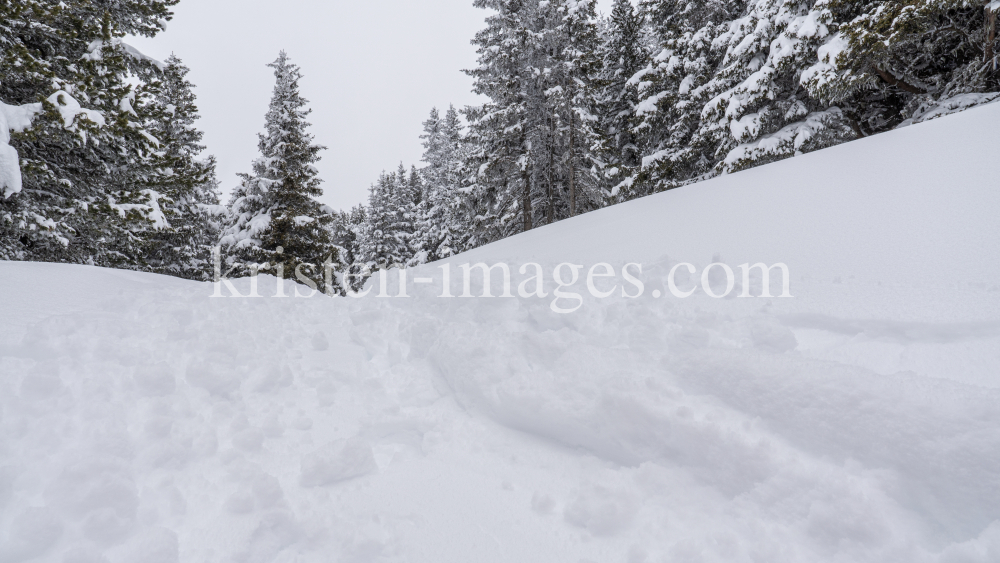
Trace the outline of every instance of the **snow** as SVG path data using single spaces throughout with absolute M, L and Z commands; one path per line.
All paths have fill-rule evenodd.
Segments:
M 1000 99 L 1000 93 L 967 93 L 954 96 L 935 102 L 931 106 L 920 111 L 912 118 L 905 121 L 898 126 L 900 128 L 968 110 L 973 107 L 996 102 Z
M 22 185 L 19 156 L 16 150 L 9 145 L 11 131 L 21 132 L 29 127 L 34 116 L 41 111 L 41 104 L 32 104 L 20 106 L 11 106 L 0 101 L 0 192 L 4 200 L 21 191 Z
M 803 38 L 823 38 L 829 35 L 829 31 L 825 23 L 831 16 L 829 10 L 818 11 L 814 10 L 803 16 L 793 17 L 788 25 L 787 33 L 791 36 Z M 782 14 L 787 17 L 791 14 Z
M 742 140 L 747 137 L 751 138 L 756 137 L 759 132 L 760 126 L 760 115 L 756 113 L 743 115 L 741 118 L 730 122 L 730 128 L 733 138 L 737 140 Z
M 78 130 L 77 118 L 81 117 L 91 122 L 99 127 L 105 127 L 106 121 L 102 112 L 83 108 L 79 102 L 74 97 L 64 90 L 59 90 L 51 95 L 47 100 L 57 108 L 64 123 L 65 128 L 72 131 L 77 132 Z M 81 136 L 85 136 L 83 132 L 80 132 Z
M 829 121 L 836 119 L 841 115 L 840 109 L 835 107 L 823 111 L 811 113 L 802 121 L 791 124 L 770 135 L 765 136 L 753 142 L 740 144 L 729 152 L 723 162 L 727 168 L 735 166 L 744 161 L 759 159 L 765 156 L 795 154 L 817 133 L 825 129 Z M 759 128 L 759 114 L 749 114 L 737 121 L 731 121 L 730 126 L 734 138 L 738 140 L 756 135 Z
M 149 203 L 148 208 L 145 212 L 147 219 L 151 221 L 153 230 L 164 230 L 172 228 L 160 204 L 160 199 L 167 199 L 161 194 L 152 189 L 141 190 L 142 194 L 147 196 Z
M 165 70 L 167 65 L 162 62 L 143 53 L 132 45 L 126 43 L 116 39 L 116 41 L 120 44 L 122 48 L 129 56 L 138 61 L 151 63 L 161 71 Z M 166 29 L 161 20 L 162 29 Z
M 368 297 L 361 299 L 212 299 L 213 286 L 145 274 L 54 264 L 0 262 L 0 562 L 443 562 L 767 562 L 992 563 L 1000 558 L 1000 267 L 1000 192 L 980 153 L 994 139 L 1000 106 L 995 104 L 616 206 L 496 243 L 450 260 L 454 295 L 461 294 L 460 265 L 469 262 L 540 263 L 550 277 L 557 264 L 642 263 L 643 297 L 592 298 L 573 315 L 554 314 L 548 298 L 437 298 L 440 287 L 411 286 L 409 299 Z M 795 298 L 672 298 L 664 278 L 679 263 L 787 263 Z M 409 270 L 409 279 L 439 275 L 439 263 Z M 260 295 L 272 295 L 274 279 L 260 279 Z M 583 271 L 575 291 L 587 293 Z M 247 279 L 233 284 L 247 295 Z
M 144 54 L 140 50 L 118 38 L 113 38 L 109 40 L 96 40 L 91 42 L 88 47 L 88 51 L 82 58 L 86 60 L 99 61 L 103 59 L 102 51 L 105 47 L 120 48 L 130 57 L 137 61 L 150 63 L 162 71 L 166 69 L 166 65 L 160 61 Z M 161 19 L 160 23 L 162 29 L 167 29 Z
M 4 200 L 15 194 L 20 192 L 22 188 L 22 181 L 19 162 L 19 156 L 16 150 L 8 144 L 6 124 L 1 116 L 0 119 L 0 126 L 7 135 L 0 135 L 0 187 Z
M 837 59 L 848 47 L 847 39 L 838 33 L 817 49 L 818 62 L 804 71 L 800 78 L 800 83 L 808 88 L 821 89 L 834 79 L 837 73 Z
M 688 95 L 690 91 L 692 85 L 695 81 L 695 75 L 689 74 L 684 78 L 679 86 L 679 94 L 683 96 Z
M 36 103 L 19 106 L 13 106 L 0 102 L 0 192 L 5 199 L 21 191 L 22 185 L 19 156 L 16 150 L 10 146 L 10 131 L 22 132 L 30 126 L 34 117 L 41 112 L 43 107 L 41 103 Z M 55 106 L 59 112 L 66 128 L 74 132 L 78 131 L 77 117 L 82 117 L 102 128 L 106 123 L 103 115 L 100 111 L 84 109 L 74 97 L 64 90 L 58 90 L 49 97 L 47 101 Z M 86 139 L 85 132 L 79 132 L 82 138 Z M 122 100 L 123 107 L 128 101 Z
M 635 110 L 635 115 L 640 116 L 651 113 L 655 113 L 657 110 L 657 106 L 661 100 L 669 94 L 668 92 L 659 92 L 640 101 Z
M 171 228 L 160 204 L 160 199 L 166 199 L 162 194 L 150 189 L 146 189 L 139 192 L 143 195 L 147 197 L 147 204 L 120 204 L 115 201 L 113 197 L 108 196 L 108 201 L 109 207 L 119 214 L 122 218 L 126 217 L 129 212 L 136 211 L 140 213 L 144 218 L 151 222 L 150 228 L 154 230 L 163 230 Z

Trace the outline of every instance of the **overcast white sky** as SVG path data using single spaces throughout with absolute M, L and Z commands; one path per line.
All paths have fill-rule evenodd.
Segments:
M 219 177 L 226 197 L 237 182 L 235 173 L 248 172 L 257 152 L 257 133 L 261 131 L 273 85 L 272 70 L 266 67 L 283 48 L 303 70 L 302 91 L 313 109 L 311 130 L 319 143 L 328 147 L 318 167 L 324 182 L 323 202 L 344 210 L 367 199 L 367 189 L 383 169 L 395 169 L 399 163 L 418 164 L 422 153 L 419 136 L 431 107 L 446 108 L 450 102 L 457 107 L 478 103 L 469 79 L 460 69 L 475 67 L 476 54 L 470 40 L 482 26 L 486 12 L 472 7 L 472 0 L 253 0 L 182 0 L 167 31 L 154 39 L 132 38 L 129 42 L 150 56 L 165 60 L 173 51 L 191 68 L 189 79 L 195 84 L 208 153 L 217 156 Z M 599 0 L 600 10 L 608 13 L 613 0 Z

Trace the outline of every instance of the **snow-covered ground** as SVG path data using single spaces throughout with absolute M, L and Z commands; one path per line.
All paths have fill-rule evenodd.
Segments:
M 211 299 L 212 285 L 87 267 L 0 262 L 0 562 L 108 563 L 335 562 L 906 562 L 1000 562 L 1000 194 L 992 154 L 1000 112 L 997 104 L 615 207 L 503 241 L 453 260 L 453 279 L 466 261 L 520 263 L 540 262 L 549 273 L 557 264 L 642 263 L 645 292 L 641 298 L 592 298 L 576 314 L 554 314 L 549 299 L 442 299 L 414 286 L 409 299 Z M 663 280 L 677 262 L 712 263 L 786 262 L 794 298 L 673 298 Z M 410 272 L 410 278 L 441 275 L 434 265 Z M 273 292 L 273 278 L 264 278 L 260 294 Z

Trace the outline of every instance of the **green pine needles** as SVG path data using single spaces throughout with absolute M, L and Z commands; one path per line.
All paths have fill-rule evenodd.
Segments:
M 315 198 L 322 195 L 321 182 L 314 164 L 320 160 L 319 153 L 325 148 L 314 143 L 314 137 L 306 131 L 310 124 L 305 120 L 311 112 L 298 89 L 302 73 L 283 50 L 277 59 L 268 66 L 274 69 L 275 85 L 269 108 L 265 118 L 265 132 L 259 136 L 260 157 L 254 161 L 252 174 L 242 174 L 242 182 L 233 195 L 226 218 L 221 243 L 232 265 L 239 264 L 238 271 L 249 272 L 249 268 L 282 270 L 287 276 L 329 285 L 327 292 L 339 292 L 331 275 L 324 275 L 330 264 L 340 262 L 338 249 L 331 243 L 330 230 L 331 216 Z

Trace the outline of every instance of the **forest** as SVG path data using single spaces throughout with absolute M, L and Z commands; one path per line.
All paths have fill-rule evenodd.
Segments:
M 256 159 L 224 202 L 213 158 L 204 154 L 195 89 L 180 58 L 154 61 L 126 43 L 129 36 L 154 36 L 164 29 L 178 0 L 8 0 L 0 2 L 0 259 L 87 264 L 207 280 L 218 274 L 215 254 L 229 276 L 262 271 L 322 281 L 324 264 L 336 264 L 341 276 L 324 284 L 328 293 L 337 294 L 376 270 L 428 263 L 579 214 L 917 123 L 1000 98 L 996 28 L 1000 1 L 926 0 L 666 0 L 616 1 L 610 14 L 598 15 L 594 0 L 473 0 L 485 13 L 485 26 L 472 40 L 478 51 L 478 66 L 467 71 L 485 102 L 481 106 L 430 110 L 421 139 L 425 152 L 420 165 L 393 165 L 372 184 L 367 204 L 340 211 L 321 204 L 322 182 L 315 165 L 324 152 L 308 129 L 309 102 L 298 92 L 303 70 L 283 51 L 272 64 L 275 85 Z

